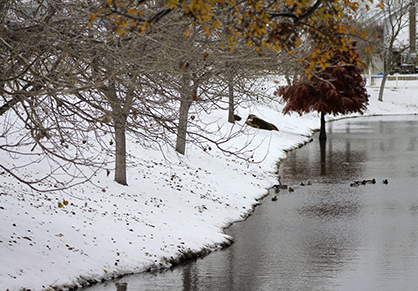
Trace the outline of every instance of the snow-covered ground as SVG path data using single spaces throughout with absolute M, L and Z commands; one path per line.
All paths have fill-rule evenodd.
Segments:
M 141 148 L 131 139 L 128 144 L 131 166 L 128 170 L 128 186 L 119 185 L 103 172 L 94 177 L 94 184 L 101 186 L 83 185 L 62 193 L 40 193 L 30 190 L 5 173 L 0 173 L 0 290 L 39 290 L 57 288 L 64 289 L 125 274 L 169 266 L 173 262 L 195 253 L 210 251 L 233 241 L 222 230 L 231 223 L 243 219 L 251 212 L 258 199 L 267 194 L 267 189 L 277 182 L 277 162 L 286 157 L 286 150 L 295 148 L 309 141 L 313 133 L 319 126 L 319 118 L 317 114 L 283 116 L 281 112 L 282 105 L 238 109 L 241 116 L 252 113 L 277 125 L 280 131 L 261 131 L 248 128 L 249 133 L 256 133 L 255 138 L 247 135 L 235 139 L 230 148 L 239 148 L 252 138 L 256 151 L 253 158 L 257 163 L 248 163 L 233 156 L 226 156 L 215 148 L 204 150 L 189 145 L 186 157 L 181 157 L 170 151 L 164 156 L 158 151 Z M 386 89 L 383 102 L 377 102 L 378 87 L 368 88 L 371 98 L 367 115 L 418 113 L 418 86 L 406 89 Z M 8 155 L 0 154 L 1 163 L 19 163 L 19 159 L 12 161 Z M 214 112 L 209 118 L 226 120 L 226 112 Z M 61 208 L 57 205 L 64 199 L 70 203 Z M 229 129 L 232 125 L 224 122 L 223 129 Z M 245 126 L 243 118 L 235 127 Z

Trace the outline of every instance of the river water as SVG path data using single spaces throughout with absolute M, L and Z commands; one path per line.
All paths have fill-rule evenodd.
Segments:
M 321 146 L 317 139 L 304 147 L 288 154 L 289 158 L 280 164 L 281 182 L 294 190 L 283 189 L 276 193 L 273 189 L 246 221 L 234 224 L 226 232 L 235 238 L 235 243 L 230 247 L 179 267 L 157 274 L 146 273 L 125 277 L 119 280 L 96 286 L 87 290 L 186 290 L 241 290 L 351 290 L 383 291 L 388 290 L 418 290 L 418 117 L 414 116 L 397 117 L 363 117 L 328 123 L 328 140 Z M 362 180 L 371 180 L 363 185 Z M 388 184 L 382 183 L 387 178 Z

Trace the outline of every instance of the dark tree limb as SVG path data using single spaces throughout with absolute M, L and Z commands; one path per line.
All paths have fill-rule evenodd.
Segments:
M 269 12 L 268 14 L 270 15 L 270 19 L 274 18 L 281 17 L 291 18 L 297 21 L 308 18 L 320 7 L 323 1 L 324 0 L 317 0 L 315 4 L 308 10 L 303 14 L 298 16 L 296 15 L 292 12 L 285 12 L 277 13 Z
M 16 94 L 11 100 L 7 101 L 4 105 L 0 107 L 0 116 L 4 114 L 6 112 L 21 100 L 20 99 Z

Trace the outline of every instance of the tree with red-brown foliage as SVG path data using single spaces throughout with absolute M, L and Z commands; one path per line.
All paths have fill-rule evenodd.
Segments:
M 321 113 L 321 121 L 320 140 L 326 140 L 325 121 L 325 114 L 331 114 L 335 115 L 342 114 L 346 114 L 358 112 L 362 114 L 367 107 L 369 95 L 366 90 L 365 85 L 365 79 L 360 75 L 363 71 L 363 65 L 351 57 L 353 52 L 359 54 L 355 49 L 355 44 L 354 42 L 347 52 L 334 51 L 331 60 L 331 65 L 325 68 L 318 67 L 315 71 L 301 76 L 290 85 L 280 87 L 274 94 L 281 96 L 286 103 L 286 105 L 283 110 L 284 114 L 294 111 L 300 114 L 316 111 Z

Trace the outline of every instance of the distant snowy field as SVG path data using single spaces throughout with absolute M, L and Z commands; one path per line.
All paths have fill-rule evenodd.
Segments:
M 112 174 L 108 177 L 105 171 L 99 172 L 93 179 L 94 186 L 90 184 L 78 186 L 62 193 L 39 193 L 31 190 L 5 173 L 0 173 L 0 290 L 42 290 L 54 287 L 64 289 L 125 274 L 170 266 L 170 262 L 192 253 L 213 250 L 234 240 L 223 232 L 223 228 L 236 221 L 243 219 L 251 212 L 258 199 L 267 194 L 267 189 L 277 182 L 277 162 L 286 157 L 286 150 L 293 149 L 310 141 L 314 130 L 319 129 L 319 115 L 315 113 L 300 116 L 296 114 L 283 116 L 281 103 L 272 103 L 266 106 L 255 106 L 237 111 L 244 118 L 234 126 L 226 122 L 227 111 L 218 111 L 200 118 L 210 121 L 214 120 L 225 132 L 243 129 L 247 133 L 227 144 L 232 149 L 239 149 L 249 141 L 255 150 L 253 157 L 255 163 L 248 163 L 233 156 L 224 155 L 214 147 L 207 151 L 188 145 L 185 156 L 179 156 L 171 149 L 164 153 L 142 148 L 132 139 L 128 141 L 127 149 L 129 153 L 128 186 L 121 186 L 113 181 Z M 366 115 L 408 114 L 418 113 L 418 80 L 396 88 L 390 87 L 386 89 L 383 102 L 377 102 L 378 87 L 369 87 L 370 105 Z M 244 124 L 246 116 L 250 113 L 267 120 L 279 127 L 279 132 L 262 131 L 250 128 Z M 18 164 L 23 161 L 0 152 L 2 165 Z M 42 169 L 44 165 L 40 164 L 21 170 L 27 177 Z M 58 203 L 64 199 L 70 203 L 59 209 Z

